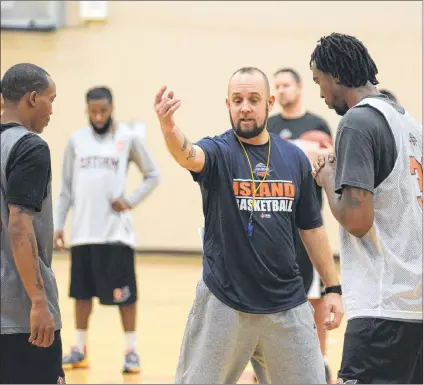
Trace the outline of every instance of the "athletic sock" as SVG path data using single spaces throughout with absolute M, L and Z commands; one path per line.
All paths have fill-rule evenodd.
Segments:
M 85 353 L 86 349 L 87 330 L 76 329 L 76 345 L 79 351 L 83 353 Z
M 136 352 L 137 351 L 136 342 L 136 332 L 134 331 L 130 331 L 132 332 L 125 332 L 126 338 L 127 351 L 132 351 Z

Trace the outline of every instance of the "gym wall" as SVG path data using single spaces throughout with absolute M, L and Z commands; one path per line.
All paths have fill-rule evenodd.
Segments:
M 137 120 L 146 123 L 146 141 L 161 171 L 161 184 L 146 201 L 134 210 L 139 249 L 164 250 L 199 250 L 200 242 L 197 229 L 204 223 L 199 189 L 188 172 L 179 167 L 167 152 L 152 105 L 155 94 L 163 83 L 168 85 L 183 102 L 176 116 L 178 125 L 192 141 L 222 132 L 230 127 L 225 101 L 228 81 L 232 72 L 243 65 L 256 66 L 264 70 L 270 77 L 278 67 L 291 66 L 299 71 L 304 80 L 305 102 L 308 109 L 323 116 L 329 123 L 335 135 L 339 117 L 319 98 L 319 88 L 313 83 L 309 67 L 310 55 L 320 37 L 335 31 L 355 35 L 366 44 L 378 67 L 380 86 L 392 90 L 403 105 L 418 119 L 422 113 L 422 3 L 409 1 L 269 2 L 110 2 L 110 18 L 104 23 L 80 24 L 77 15 L 78 2 L 69 2 L 69 19 L 65 28 L 50 34 L 1 32 L 1 73 L 17 62 L 32 62 L 47 69 L 56 82 L 58 95 L 52 119 L 43 136 L 51 144 L 54 197 L 59 193 L 62 156 L 69 135 L 87 123 L 84 95 L 88 88 L 97 85 L 108 85 L 113 89 L 115 100 L 115 117 L 119 120 Z M 326 206 L 325 222 L 334 252 L 338 252 L 338 226 Z M 138 169 L 131 167 L 128 191 L 132 190 L 140 180 Z M 276 106 L 272 113 L 279 112 Z

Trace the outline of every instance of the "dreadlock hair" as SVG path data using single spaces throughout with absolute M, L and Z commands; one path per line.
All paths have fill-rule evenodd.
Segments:
M 353 36 L 337 33 L 332 34 L 321 38 L 318 43 L 311 56 L 310 65 L 314 62 L 318 70 L 332 75 L 343 86 L 351 88 L 356 88 L 366 85 L 368 81 L 375 86 L 379 83 L 376 77 L 378 70 L 376 65 L 363 43 Z
M 380 89 L 379 92 L 385 95 L 391 100 L 397 103 L 397 99 L 394 94 L 386 89 Z

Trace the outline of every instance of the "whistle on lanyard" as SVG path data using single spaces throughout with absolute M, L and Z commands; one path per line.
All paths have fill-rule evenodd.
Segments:
M 252 223 L 249 222 L 248 225 L 245 226 L 245 229 L 248 237 L 251 237 L 253 233 L 253 227 Z

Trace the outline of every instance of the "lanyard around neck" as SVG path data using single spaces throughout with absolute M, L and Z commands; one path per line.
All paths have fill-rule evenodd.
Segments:
M 253 214 L 256 195 L 264 181 L 265 180 L 268 173 L 270 160 L 271 146 L 271 140 L 269 132 L 268 133 L 268 157 L 265 171 L 264 176 L 257 188 L 255 188 L 255 182 L 253 170 L 248 154 L 240 139 L 237 134 L 236 136 L 245 154 L 250 170 L 252 182 L 252 214 Z

